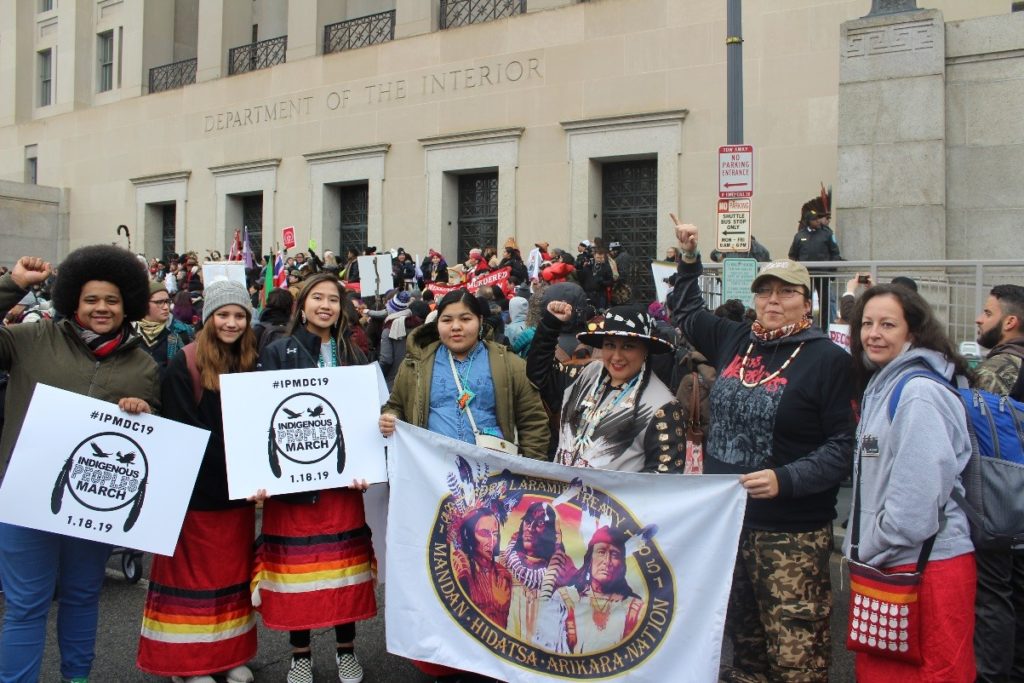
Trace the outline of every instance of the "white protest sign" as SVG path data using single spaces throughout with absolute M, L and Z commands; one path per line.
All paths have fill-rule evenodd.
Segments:
M 228 262 L 212 262 L 204 263 L 202 269 L 204 287 L 216 281 L 221 280 L 229 280 L 236 281 L 246 286 L 245 264 L 244 261 L 232 261 Z
M 351 486 L 353 479 L 365 479 L 371 483 L 386 481 L 385 443 L 378 427 L 381 401 L 378 381 L 379 365 L 300 370 L 285 370 L 225 375 L 221 377 L 221 397 L 224 428 L 229 495 L 233 500 L 252 496 L 258 489 L 265 489 L 271 495 Z
M 749 251 L 751 243 L 750 237 L 751 233 L 750 221 L 751 209 L 751 199 L 719 199 L 717 213 L 718 218 L 717 247 L 718 251 Z
M 362 298 L 373 296 L 381 296 L 393 288 L 394 284 L 392 269 L 392 258 L 390 254 L 380 254 L 382 255 L 359 256 L 357 260 L 360 278 L 360 294 Z
M 851 352 L 850 341 L 850 327 L 848 324 L 832 323 L 829 326 L 829 337 L 831 341 L 849 353 Z
M 677 264 L 673 262 L 661 261 L 652 261 L 651 266 L 656 292 L 657 301 L 662 302 L 666 301 L 669 288 L 668 280 L 677 270 Z
M 113 404 L 41 384 L 37 384 L 0 491 L 0 522 L 167 555 L 173 553 L 210 432 L 152 415 L 128 415 Z
M 723 281 L 722 296 L 723 300 L 738 299 L 748 308 L 753 307 L 753 294 L 750 287 L 757 275 L 758 262 L 754 259 L 736 258 L 725 258 L 723 262 Z

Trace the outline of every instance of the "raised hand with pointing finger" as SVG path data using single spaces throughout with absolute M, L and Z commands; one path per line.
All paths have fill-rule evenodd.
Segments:
M 696 225 L 681 223 L 673 213 L 669 213 L 670 217 L 674 223 L 677 239 L 683 251 L 692 254 L 697 251 L 698 231 Z

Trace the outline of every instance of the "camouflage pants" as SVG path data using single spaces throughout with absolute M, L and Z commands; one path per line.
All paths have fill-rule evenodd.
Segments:
M 721 679 L 731 683 L 766 682 L 827 682 L 831 655 L 830 619 L 831 607 L 831 590 L 829 560 L 833 547 L 832 527 L 828 526 L 815 531 L 799 533 L 762 531 L 745 528 L 741 534 L 724 632 L 734 643 L 733 667 L 723 667 Z

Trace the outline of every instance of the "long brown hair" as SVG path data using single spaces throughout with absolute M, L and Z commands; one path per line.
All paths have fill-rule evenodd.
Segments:
M 338 321 L 331 327 L 331 335 L 337 343 L 338 355 L 337 361 L 342 364 L 353 364 L 352 353 L 347 338 L 347 333 L 351 323 L 345 302 L 347 298 L 347 291 L 335 273 L 322 272 L 314 275 L 306 280 L 298 297 L 290 320 L 286 329 L 286 334 L 292 336 L 297 328 L 305 328 L 303 317 L 305 304 L 312 289 L 323 282 L 332 282 L 338 289 L 341 305 Z
M 956 374 L 971 377 L 972 373 L 966 361 L 957 351 L 929 303 L 918 293 L 903 285 L 879 284 L 867 290 L 856 303 L 850 322 L 851 354 L 854 360 L 853 365 L 854 379 L 858 390 L 863 391 L 875 370 L 868 367 L 862 362 L 864 351 L 860 335 L 866 303 L 877 296 L 889 295 L 896 299 L 900 306 L 909 331 L 913 338 L 913 347 L 930 349 L 939 352 L 954 365 Z
M 197 334 L 196 341 L 197 346 L 196 361 L 200 374 L 202 388 L 212 391 L 220 391 L 219 375 L 251 371 L 255 369 L 258 356 L 256 338 L 251 326 L 247 325 L 241 337 L 232 344 L 227 345 L 220 341 L 212 323 L 204 326 Z

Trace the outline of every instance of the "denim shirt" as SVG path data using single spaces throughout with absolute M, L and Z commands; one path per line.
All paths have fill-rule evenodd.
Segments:
M 430 391 L 430 407 L 427 427 L 430 430 L 471 444 L 475 444 L 475 436 L 471 425 L 465 413 L 458 405 L 459 394 L 449 361 L 450 353 L 442 343 L 438 348 L 434 361 Z M 496 417 L 496 400 L 487 347 L 479 341 L 464 361 L 455 359 L 455 366 L 462 378 L 464 388 L 476 394 L 468 405 L 480 432 L 503 438 Z

